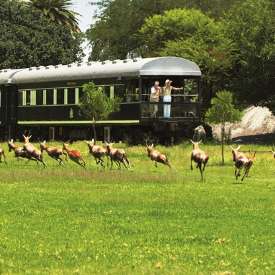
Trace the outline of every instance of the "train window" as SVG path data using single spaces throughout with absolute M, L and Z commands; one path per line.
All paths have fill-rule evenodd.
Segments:
M 62 105 L 64 104 L 64 89 L 60 88 L 58 88 L 57 91 L 57 104 Z
M 43 105 L 43 90 L 36 90 L 36 105 Z
M 53 91 L 53 104 L 56 105 L 57 103 L 57 91 L 56 87 Z
M 79 87 L 79 93 L 78 91 L 79 95 L 79 100 L 80 102 L 83 95 L 83 88 L 81 87 Z
M 75 104 L 75 88 L 68 88 L 67 99 L 67 103 L 70 104 Z
M 184 92 L 188 94 L 197 94 L 198 92 L 198 84 L 197 80 L 193 79 L 185 79 L 184 82 Z
M 46 104 L 49 105 L 53 105 L 54 103 L 54 90 L 52 89 L 47 89 L 46 92 Z
M 136 86 L 136 83 L 128 83 L 126 90 L 126 102 L 135 102 L 139 100 L 139 90 Z
M 115 85 L 114 88 L 114 92 L 115 96 L 121 98 L 122 102 L 125 102 L 126 100 L 125 89 L 125 85 Z
M 44 89 L 43 92 L 43 105 L 46 105 L 47 104 L 46 99 L 47 90 Z
M 110 86 L 110 98 L 114 98 L 115 94 L 114 86 Z
M 75 104 L 79 104 L 79 88 L 75 88 Z
M 36 90 L 31 90 L 30 93 L 30 105 L 36 105 Z
M 31 103 L 31 91 L 30 90 L 26 90 L 25 93 L 25 105 L 29 106 Z
M 18 106 L 23 106 L 23 92 L 25 91 L 19 91 L 18 96 Z
M 185 79 L 184 82 L 184 101 L 187 102 L 194 102 L 198 101 L 198 81 L 195 79 Z
M 68 90 L 66 87 L 64 90 L 64 102 L 65 106 L 68 102 L 67 103 L 67 99 L 68 95 L 67 97 L 68 91 Z
M 105 95 L 109 97 L 110 97 L 110 86 L 105 86 L 103 87 Z

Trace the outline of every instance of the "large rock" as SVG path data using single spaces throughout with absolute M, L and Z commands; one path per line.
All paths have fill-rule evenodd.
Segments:
M 244 110 L 242 120 L 238 123 L 226 123 L 226 133 L 230 133 L 230 138 L 236 138 L 242 136 L 250 136 L 266 134 L 275 133 L 275 117 L 269 109 L 265 107 L 257 107 L 253 106 Z M 220 125 L 212 125 L 213 137 L 219 140 L 221 136 L 221 132 Z

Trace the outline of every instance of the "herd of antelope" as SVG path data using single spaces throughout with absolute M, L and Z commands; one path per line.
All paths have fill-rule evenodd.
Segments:
M 49 157 L 57 161 L 59 165 L 64 165 L 64 161 L 68 161 L 68 157 L 72 161 L 81 166 L 85 168 L 86 164 L 85 160 L 84 160 L 80 151 L 70 148 L 68 144 L 64 143 L 62 148 L 48 146 L 44 140 L 40 145 L 40 149 L 37 148 L 30 142 L 31 136 L 27 136 L 23 135 L 24 140 L 24 144 L 21 146 L 14 143 L 13 139 L 9 140 L 8 143 L 9 152 L 14 151 L 14 155 L 17 160 L 21 159 L 25 159 L 34 161 L 38 164 L 41 163 L 45 168 L 46 166 L 43 157 L 43 153 L 45 150 Z M 111 161 L 111 169 L 114 162 L 120 169 L 122 163 L 125 168 L 130 168 L 130 163 L 124 150 L 122 149 L 113 148 L 112 143 L 105 143 L 105 147 L 98 145 L 96 145 L 94 140 L 90 141 L 86 141 L 88 146 L 90 155 L 94 157 L 97 165 L 98 164 L 105 168 L 104 162 L 104 158 L 107 157 L 107 159 Z M 6 156 L 4 150 L 0 147 L 0 162 L 4 161 L 6 164 Z
M 82 156 L 80 151 L 70 148 L 68 144 L 64 143 L 62 148 L 48 146 L 44 140 L 40 145 L 40 149 L 37 148 L 30 142 L 31 136 L 27 136 L 23 135 L 24 140 L 24 144 L 21 146 L 14 143 L 13 139 L 9 140 L 8 143 L 9 152 L 14 151 L 14 155 L 16 159 L 25 159 L 34 161 L 38 164 L 41 163 L 45 168 L 46 165 L 43 159 L 43 153 L 45 150 L 49 157 L 57 161 L 59 165 L 64 165 L 64 161 L 68 161 L 68 159 L 85 168 L 86 163 Z M 97 145 L 93 139 L 90 141 L 86 141 L 89 150 L 89 154 L 94 157 L 96 164 L 105 168 L 105 159 L 107 159 L 107 166 L 109 166 L 109 160 L 111 164 L 110 168 L 113 169 L 113 163 L 115 163 L 120 170 L 121 164 L 126 168 L 130 168 L 131 166 L 125 150 L 116 148 L 113 148 L 113 143 L 105 143 L 105 146 Z M 234 148 L 231 146 L 234 165 L 235 167 L 235 176 L 237 181 L 240 176 L 242 182 L 246 176 L 247 177 L 255 159 L 256 152 L 253 154 L 248 155 L 240 151 L 240 146 Z M 204 178 L 204 172 L 209 159 L 209 155 L 200 148 L 201 141 L 197 142 L 191 140 L 193 147 L 191 154 L 191 170 L 193 170 L 193 160 L 196 164 L 196 168 L 199 169 L 202 181 Z M 146 146 L 148 157 L 154 162 L 155 166 L 159 163 L 166 165 L 171 169 L 171 165 L 166 155 L 155 149 L 154 144 L 148 145 L 146 141 Z M 6 156 L 4 150 L 0 146 L 0 162 L 6 163 Z M 271 151 L 273 155 L 275 159 L 275 150 L 273 146 Z M 241 176 L 242 171 L 243 171 L 243 175 Z

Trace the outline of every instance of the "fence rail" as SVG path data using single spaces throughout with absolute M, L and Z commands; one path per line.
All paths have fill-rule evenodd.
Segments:
M 181 103 L 173 102 L 169 103 L 165 102 L 142 102 L 141 105 L 141 117 L 144 118 L 170 118 L 174 119 L 185 118 L 195 118 L 199 117 L 200 113 L 199 107 L 200 109 L 200 107 L 198 103 Z

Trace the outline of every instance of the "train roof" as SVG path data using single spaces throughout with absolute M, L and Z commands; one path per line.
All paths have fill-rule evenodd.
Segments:
M 76 80 L 89 80 L 103 78 L 131 77 L 148 76 L 201 76 L 201 71 L 197 64 L 189 60 L 176 57 L 157 57 L 153 58 L 143 58 L 120 60 L 97 62 L 76 63 L 65 65 L 47 66 L 35 67 L 13 70 L 0 70 L 0 84 L 24 84 L 37 83 L 52 82 Z
M 5 70 L 0 70 L 0 84 L 5 84 L 9 83 L 9 79 L 13 79 L 11 78 L 13 77 L 15 73 L 19 71 L 19 69 L 13 69 L 15 70 L 9 69 L 3 69 Z

